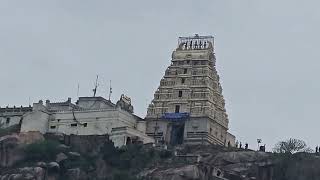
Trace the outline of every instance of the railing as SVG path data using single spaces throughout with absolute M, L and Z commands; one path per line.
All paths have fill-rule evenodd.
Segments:
M 114 111 L 118 108 L 110 108 L 112 109 L 108 108 L 109 109 L 103 108 L 105 109 L 74 109 L 73 111 L 76 112 L 95 112 L 110 111 Z M 50 112 L 54 112 L 65 113 L 63 112 L 68 113 L 72 113 L 72 111 L 73 110 L 49 110 Z

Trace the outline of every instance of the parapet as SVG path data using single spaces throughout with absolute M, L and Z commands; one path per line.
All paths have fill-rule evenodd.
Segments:
M 28 112 L 32 111 L 32 107 L 30 106 L 26 107 L 20 106 L 21 107 L 12 106 L 14 107 L 10 107 L 6 106 L 8 107 L 2 108 L 0 106 L 0 113 L 9 112 Z

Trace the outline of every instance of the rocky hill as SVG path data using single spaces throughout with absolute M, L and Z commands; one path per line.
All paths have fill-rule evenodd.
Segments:
M 303 153 L 291 155 L 260 152 L 217 146 L 183 146 L 168 148 L 161 146 L 155 147 L 151 145 L 143 145 L 139 144 L 131 145 L 118 149 L 114 147 L 112 142 L 108 140 L 108 136 L 67 136 L 60 134 L 49 134 L 43 135 L 36 132 L 9 134 L 0 137 L 0 180 L 57 180 L 61 179 L 84 180 L 140 180 L 144 179 L 151 180 L 246 180 L 254 179 L 259 180 L 316 180 L 320 179 L 320 172 L 319 168 L 320 162 L 319 156 L 315 154 L 309 154 Z

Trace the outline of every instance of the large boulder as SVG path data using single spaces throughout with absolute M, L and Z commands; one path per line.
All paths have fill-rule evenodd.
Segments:
M 235 175 L 242 178 L 257 178 L 260 180 L 269 180 L 273 171 L 273 167 L 274 163 L 273 162 L 270 154 L 264 152 L 248 151 L 236 151 L 234 152 L 221 152 L 214 156 L 208 157 L 202 159 L 203 163 L 208 164 L 211 166 L 216 167 L 222 169 L 222 171 L 226 172 L 225 175 L 226 177 L 230 177 Z
M 218 166 L 230 164 L 244 163 L 255 162 L 261 162 L 270 159 L 270 157 L 267 153 L 263 152 L 249 151 L 238 151 L 234 152 L 222 152 L 217 154 L 214 158 L 210 159 L 208 163 Z
M 75 159 L 81 157 L 81 154 L 77 152 L 68 152 L 68 156 L 69 154 L 70 158 Z
M 56 162 L 51 162 L 47 164 L 48 169 L 54 171 L 59 171 L 60 167 L 60 165 Z
M 60 153 L 56 155 L 56 162 L 60 163 L 62 161 L 68 159 L 68 156 L 63 153 Z

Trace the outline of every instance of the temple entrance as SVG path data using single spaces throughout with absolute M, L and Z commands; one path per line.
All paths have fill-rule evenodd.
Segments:
M 170 144 L 174 146 L 174 145 L 181 144 L 183 143 L 184 133 L 184 129 L 185 125 L 184 122 L 174 122 L 176 123 L 172 123 L 172 127 L 170 140 Z

